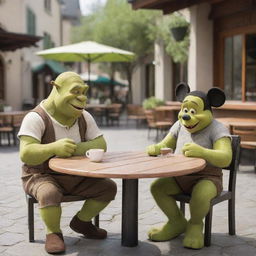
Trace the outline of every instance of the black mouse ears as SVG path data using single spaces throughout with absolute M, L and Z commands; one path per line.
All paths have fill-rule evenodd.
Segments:
M 216 107 L 220 107 L 221 106 L 225 103 L 226 97 L 224 92 L 220 89 L 216 87 L 212 87 L 208 92 L 206 96 L 205 94 L 205 99 L 203 100 L 208 100 L 210 106 Z M 186 96 L 190 93 L 190 88 L 188 85 L 188 84 L 181 82 L 183 83 L 179 83 L 176 87 L 175 93 L 178 101 L 182 102 Z
M 210 89 L 207 94 L 207 97 L 211 106 L 215 107 L 219 107 L 223 105 L 225 103 L 226 97 L 224 91 L 216 87 L 214 87 Z
M 188 84 L 181 82 L 183 83 L 179 83 L 176 87 L 175 91 L 176 99 L 180 102 L 182 102 L 186 96 L 190 91 L 190 86 L 189 88 Z

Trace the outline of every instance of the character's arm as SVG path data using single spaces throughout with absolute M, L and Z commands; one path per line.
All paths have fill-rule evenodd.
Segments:
M 197 157 L 205 159 L 206 161 L 215 166 L 221 168 L 229 166 L 230 163 L 232 159 L 232 153 L 231 142 L 230 138 L 226 137 L 224 137 L 219 139 L 214 143 L 213 148 L 214 149 L 209 149 L 202 147 L 197 144 L 193 143 L 186 143 L 183 148 L 183 153 L 185 156 L 192 157 Z
M 41 164 L 48 159 L 53 156 L 66 157 L 70 157 L 73 153 L 77 147 L 73 140 L 67 138 L 61 139 L 55 142 L 47 144 L 40 144 L 40 141 L 30 136 L 20 136 L 20 157 L 22 161 L 23 162 L 29 165 L 36 165 Z
M 155 156 L 160 154 L 160 149 L 163 148 L 167 148 L 165 147 L 172 148 L 174 150 L 176 146 L 176 138 L 170 134 L 168 134 L 162 141 L 157 144 L 154 144 L 147 147 L 146 151 L 148 155 Z
M 85 153 L 87 150 L 95 148 L 104 149 L 105 152 L 107 149 L 107 145 L 105 140 L 103 136 L 102 135 L 92 140 L 86 142 L 82 142 L 77 144 L 77 147 L 73 155 L 79 156 L 80 155 L 85 155 Z

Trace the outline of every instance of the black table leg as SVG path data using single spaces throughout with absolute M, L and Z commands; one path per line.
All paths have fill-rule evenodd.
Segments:
M 122 194 L 122 246 L 130 247 L 134 247 L 138 245 L 138 179 L 123 179 Z

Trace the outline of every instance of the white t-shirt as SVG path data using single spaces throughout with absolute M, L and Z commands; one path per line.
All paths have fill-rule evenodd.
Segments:
M 35 112 L 29 112 L 24 118 L 21 125 L 18 135 L 18 137 L 23 136 L 21 135 L 30 136 L 40 141 L 44 133 L 45 127 L 44 122 L 39 114 Z M 55 133 L 56 141 L 63 138 L 68 138 L 72 139 L 77 143 L 81 142 L 80 131 L 79 133 L 78 119 L 72 127 L 69 127 L 61 124 L 50 116 L 45 109 L 41 103 L 40 105 L 45 111 L 48 115 L 51 118 Z M 97 137 L 101 136 L 102 134 L 97 125 L 91 114 L 84 110 L 83 111 L 83 115 L 86 121 L 87 127 L 85 137 L 86 141 L 95 139 Z

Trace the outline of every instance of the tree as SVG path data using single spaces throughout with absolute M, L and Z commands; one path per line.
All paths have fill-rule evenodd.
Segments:
M 97 9 L 92 15 L 84 17 L 82 20 L 82 25 L 74 30 L 73 37 L 75 41 L 92 40 L 108 45 L 133 52 L 136 54 L 136 60 L 131 63 L 120 63 L 111 65 L 110 76 L 113 77 L 115 70 L 118 70 L 125 73 L 129 84 L 129 97 L 128 101 L 131 102 L 132 88 L 131 80 L 133 71 L 136 65 L 144 60 L 147 55 L 153 52 L 154 39 L 150 35 L 151 31 L 150 26 L 155 26 L 155 17 L 160 15 L 160 11 L 154 11 L 140 10 L 136 11 L 132 10 L 130 5 L 124 0 L 108 0 L 105 6 Z

